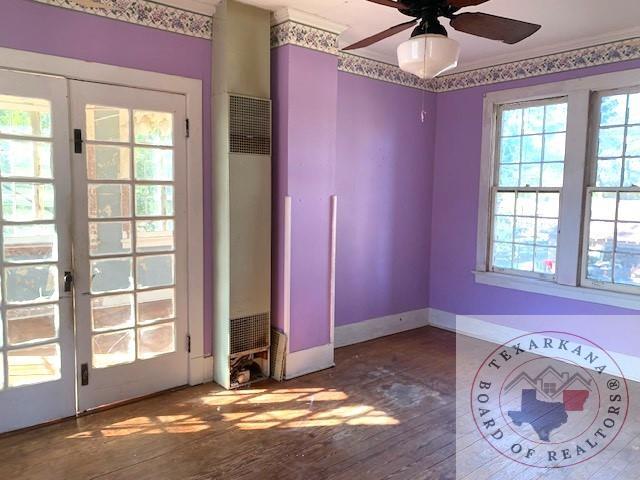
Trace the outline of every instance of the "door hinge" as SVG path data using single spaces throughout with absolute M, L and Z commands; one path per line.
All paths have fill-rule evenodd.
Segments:
M 185 120 L 186 130 L 186 138 L 189 138 L 190 136 L 190 122 L 188 118 Z
M 82 149 L 83 142 L 82 135 L 82 130 L 80 129 L 74 129 L 73 131 L 74 153 L 79 154 L 81 154 L 83 150 Z
M 187 352 L 190 353 L 191 353 L 191 336 L 189 335 L 187 335 Z
M 81 370 L 80 374 L 81 378 L 81 386 L 85 386 L 89 384 L 89 376 L 88 365 L 87 363 L 83 363 L 82 365 L 81 363 Z
M 73 286 L 74 276 L 73 278 L 73 273 L 70 271 L 65 271 L 64 274 L 63 278 L 64 284 L 64 292 L 71 292 Z

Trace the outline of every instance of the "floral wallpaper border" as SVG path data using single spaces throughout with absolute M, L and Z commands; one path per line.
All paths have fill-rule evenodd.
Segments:
M 397 66 L 347 53 L 338 51 L 337 42 L 337 35 L 314 27 L 288 21 L 271 28 L 271 48 L 291 44 L 339 56 L 339 70 L 345 72 L 414 88 L 423 89 L 434 92 L 443 92 L 528 78 L 542 75 L 631 60 L 640 59 L 640 38 L 634 38 L 514 62 L 447 75 L 428 81 L 422 81 L 416 77 L 400 70 Z
M 40 3 L 60 7 L 126 22 L 195 37 L 208 39 L 212 38 L 212 19 L 205 15 L 159 4 L 149 0 L 99 0 L 107 8 L 95 8 L 84 6 L 73 0 L 33 0 Z

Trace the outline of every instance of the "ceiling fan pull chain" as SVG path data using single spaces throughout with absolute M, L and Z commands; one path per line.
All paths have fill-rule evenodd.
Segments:
M 426 89 L 424 85 L 422 87 L 422 102 L 421 115 L 420 113 L 421 118 L 421 122 L 424 124 L 427 114 L 426 110 L 425 109 L 425 101 Z M 427 53 L 426 43 L 426 39 L 424 39 L 425 43 L 423 65 L 424 70 L 426 71 Z

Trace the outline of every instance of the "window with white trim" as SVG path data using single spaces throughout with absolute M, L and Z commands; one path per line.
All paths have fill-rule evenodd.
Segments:
M 493 271 L 510 272 L 552 278 L 556 270 L 558 227 L 560 194 L 563 183 L 567 117 L 567 103 L 565 98 L 522 104 L 501 106 L 498 110 L 496 148 L 496 169 L 493 199 L 491 266 Z
M 585 246 L 583 260 L 583 283 L 591 286 L 640 293 L 640 206 L 640 89 L 623 91 L 601 92 L 595 95 L 592 129 L 594 145 L 591 149 L 590 180 L 587 189 L 587 203 L 585 227 Z
M 640 69 L 524 88 L 487 93 L 485 97 L 480 199 L 479 203 L 477 260 L 475 278 L 481 283 L 631 308 L 640 309 Z

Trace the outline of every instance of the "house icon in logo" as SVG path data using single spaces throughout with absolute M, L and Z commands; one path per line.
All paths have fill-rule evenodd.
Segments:
M 563 396 L 563 392 L 568 391 L 592 391 L 592 379 L 586 377 L 579 373 L 575 373 L 571 375 L 567 372 L 560 372 L 552 366 L 548 366 L 536 376 L 532 377 L 526 372 L 522 372 L 515 377 L 511 382 L 506 385 L 504 390 L 506 394 L 511 391 L 536 390 L 538 399 L 546 401 L 557 401 L 559 397 Z

